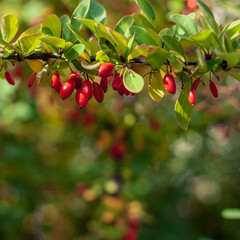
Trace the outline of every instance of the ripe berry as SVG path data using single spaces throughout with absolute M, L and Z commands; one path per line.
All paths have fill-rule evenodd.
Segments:
M 214 82 L 210 81 L 209 83 L 209 87 L 213 96 L 216 97 L 218 97 L 218 90 L 216 84 Z
M 57 86 L 60 80 L 60 75 L 58 71 L 56 71 L 55 73 L 54 71 L 51 82 L 51 87 L 54 88 Z
M 104 92 L 106 92 L 108 88 L 108 78 L 107 77 L 103 77 L 100 82 L 101 87 L 102 87 Z
M 199 78 L 197 79 L 193 82 L 192 87 L 196 92 L 197 90 L 197 89 L 200 83 L 200 79 Z
M 63 83 L 60 79 L 59 81 L 54 88 L 56 91 L 56 92 L 60 93 L 61 88 L 63 84 Z
M 76 102 L 79 106 L 80 108 L 84 108 L 88 103 L 88 101 L 84 93 L 83 94 L 83 89 L 81 88 L 79 88 L 76 93 L 75 98 Z
M 119 160 L 124 158 L 126 154 L 126 144 L 125 146 L 124 142 L 120 141 L 118 141 L 114 143 L 113 144 L 110 149 L 110 154 L 113 159 Z
M 124 82 L 122 82 L 117 90 L 120 95 L 125 95 L 123 94 L 128 95 L 130 94 L 130 91 L 127 90 L 123 83 Z
M 94 82 L 93 85 L 93 95 L 97 102 L 98 101 L 100 104 L 104 99 L 104 92 L 102 88 L 98 83 Z
M 124 234 L 124 240 L 137 240 L 137 232 L 133 229 L 128 229 Z
M 71 78 L 65 82 L 62 86 L 60 90 L 60 95 L 63 100 L 67 98 L 73 93 L 75 86 L 75 79 Z
M 28 87 L 32 87 L 36 80 L 36 77 L 37 73 L 35 72 L 33 72 L 30 76 L 28 80 Z
M 167 91 L 172 94 L 175 94 L 176 90 L 176 86 L 175 81 L 172 75 L 168 73 L 166 74 L 165 74 L 163 82 L 164 86 L 164 87 L 166 90 Z
M 115 74 L 114 77 L 114 81 L 113 79 L 112 86 L 113 90 L 117 90 L 121 84 L 123 80 L 122 77 L 121 78 L 119 74 Z
M 77 75 L 75 78 L 75 88 L 76 90 L 82 87 L 82 80 L 81 76 Z
M 194 89 L 193 88 L 189 90 L 188 95 L 188 100 L 190 104 L 194 105 L 196 100 L 196 94 Z
M 15 82 L 11 73 L 9 72 L 5 72 L 5 77 L 9 84 L 14 85 L 15 85 Z
M 70 75 L 70 77 L 71 79 L 76 77 L 77 75 L 78 77 L 78 73 L 74 72 L 73 71 Z
M 86 81 L 83 81 L 82 86 L 82 90 L 85 95 L 88 101 L 89 100 L 92 98 L 93 94 L 93 87 L 92 83 L 88 80 L 84 80 Z
M 109 77 L 113 74 L 114 66 L 112 63 L 104 63 L 102 64 L 101 64 L 98 70 L 98 75 L 101 77 Z

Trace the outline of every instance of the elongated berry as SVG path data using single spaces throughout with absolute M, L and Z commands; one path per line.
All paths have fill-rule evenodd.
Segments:
M 102 88 L 99 83 L 94 82 L 93 85 L 93 95 L 97 102 L 98 101 L 100 104 L 104 99 L 104 92 Z
M 114 66 L 112 63 L 104 63 L 100 65 L 98 71 L 98 75 L 101 77 L 109 77 L 113 74 Z
M 214 82 L 210 81 L 209 83 L 209 87 L 211 92 L 214 97 L 218 97 L 218 90 L 216 84 Z
M 77 75 L 75 78 L 75 88 L 76 90 L 82 87 L 82 80 L 81 76 Z
M 200 83 L 200 79 L 199 78 L 197 79 L 193 82 L 192 87 L 196 92 L 197 90 L 197 89 Z
M 9 72 L 5 72 L 5 77 L 9 84 L 14 85 L 15 85 L 15 82 L 11 73 Z
M 60 95 L 63 100 L 69 97 L 73 93 L 75 86 L 75 79 L 71 78 L 65 82 L 62 86 L 60 90 Z
M 89 100 L 92 98 L 93 94 L 93 87 L 92 83 L 88 80 L 84 80 L 86 81 L 83 81 L 82 86 L 82 90 L 85 95 L 88 101 Z
M 36 77 L 37 73 L 35 72 L 33 72 L 30 76 L 28 80 L 28 87 L 32 87 L 35 82 L 36 82 Z
M 123 83 L 124 82 L 122 82 L 117 90 L 120 95 L 125 95 L 123 94 L 128 95 L 130 94 L 130 91 L 127 90 Z
M 194 89 L 193 88 L 189 90 L 188 95 L 188 100 L 190 104 L 194 105 L 196 101 L 196 94 Z
M 166 90 L 167 91 L 172 94 L 175 94 L 176 90 L 176 86 L 175 81 L 172 75 L 168 73 L 166 74 L 165 74 L 163 82 L 164 86 L 164 87 Z
M 104 92 L 106 92 L 108 88 L 108 78 L 107 77 L 103 77 L 100 82 L 101 87 L 102 87 Z
M 54 88 L 56 91 L 56 92 L 60 93 L 61 88 L 63 84 L 63 83 L 60 79 L 59 81 Z
M 114 79 L 112 83 L 112 88 L 113 90 L 117 90 L 121 84 L 123 80 L 122 81 L 122 76 L 121 78 L 119 74 L 115 74 L 117 75 L 114 75 Z
M 78 73 L 74 72 L 73 71 L 70 75 L 70 79 L 73 78 L 74 78 L 79 75 Z
M 54 88 L 57 86 L 60 80 L 60 75 L 58 71 L 56 71 L 55 73 L 54 71 L 51 82 L 51 87 Z
M 81 88 L 79 88 L 76 93 L 75 98 L 76 102 L 79 106 L 81 108 L 87 107 L 86 106 L 88 103 L 88 101 L 85 94 L 83 93 L 83 89 Z

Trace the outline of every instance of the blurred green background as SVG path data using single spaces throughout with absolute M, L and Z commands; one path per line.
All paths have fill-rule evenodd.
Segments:
M 240 239 L 240 220 L 232 220 L 240 207 L 240 113 L 240 87 L 237 81 L 222 76 L 219 85 L 220 99 L 213 99 L 207 88 L 201 87 L 188 131 L 184 131 L 177 125 L 174 114 L 174 102 L 178 96 L 167 96 L 159 103 L 153 103 L 148 94 L 147 87 L 137 96 L 122 97 L 109 90 L 105 96 L 104 102 L 100 104 L 92 99 L 86 109 L 78 110 L 73 97 L 64 101 L 50 88 L 50 79 L 45 79 L 31 89 L 27 88 L 27 80 L 31 70 L 23 62 L 14 69 L 16 85 L 11 87 L 4 79 L 0 79 L 0 240 L 114 240 L 123 239 L 180 240 L 231 240 Z M 19 17 L 22 30 L 39 22 L 50 13 L 55 13 L 59 16 L 66 14 L 71 15 L 79 1 L 61 0 L 30 1 L 18 0 L 0 0 L 0 14 L 13 13 Z M 159 29 L 170 26 L 169 17 L 171 13 L 189 13 L 185 0 L 152 0 L 151 2 L 157 12 Z M 139 11 L 134 1 L 122 0 L 101 0 L 108 13 L 106 25 L 113 27 L 121 17 Z M 209 1 L 219 23 L 237 19 L 240 15 L 240 6 L 238 1 L 216 1 Z M 236 209 L 229 213 L 228 208 Z M 142 73 L 146 69 L 137 69 Z

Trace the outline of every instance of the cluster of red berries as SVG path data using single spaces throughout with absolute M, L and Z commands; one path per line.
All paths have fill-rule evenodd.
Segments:
M 124 240 L 137 240 L 138 238 L 138 232 L 140 228 L 140 221 L 137 219 L 132 219 L 130 220 L 129 221 L 129 225 L 127 230 L 125 231 L 124 236 Z

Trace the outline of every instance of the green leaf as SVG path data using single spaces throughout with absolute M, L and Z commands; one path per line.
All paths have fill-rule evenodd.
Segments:
M 179 125 L 185 130 L 187 131 L 190 120 L 193 109 L 193 106 L 189 103 L 188 98 L 188 92 L 191 88 L 191 81 L 188 81 L 181 93 L 176 103 L 175 108 L 176 119 Z
M 3 16 L 2 15 L 1 22 L 1 32 L 2 38 L 5 42 L 10 43 L 15 36 L 18 30 L 19 26 L 18 20 L 17 17 L 12 14 L 8 14 Z
M 207 49 L 208 50 L 209 50 L 212 43 L 212 31 L 209 29 L 205 30 L 203 30 L 203 31 L 189 37 L 189 39 L 193 41 L 195 44 L 199 46 Z
M 133 17 L 134 19 L 138 26 L 139 25 L 141 27 L 145 28 L 149 28 L 155 31 L 155 28 L 152 23 L 149 22 L 148 19 L 146 19 L 143 15 L 139 14 L 133 14 Z
M 128 57 L 128 61 L 129 61 L 134 58 L 138 57 L 143 54 L 147 53 L 149 49 L 148 48 L 147 46 L 141 46 L 139 47 L 134 49 L 130 55 Z
M 70 23 L 78 30 L 80 31 L 82 25 L 81 22 L 76 19 L 77 18 L 84 18 L 86 17 L 89 10 L 90 4 L 90 0 L 82 0 L 74 11 L 72 15 Z M 76 39 L 72 32 L 71 34 L 70 32 L 70 41 L 72 42 L 76 41 Z
M 109 62 L 109 58 L 106 53 L 102 50 L 98 51 L 100 52 L 97 52 L 96 56 L 96 60 L 100 62 L 100 63 Z
M 155 12 L 153 8 L 149 2 L 148 0 L 136 0 L 137 5 L 138 5 L 150 21 L 154 22 L 154 21 L 156 18 Z
M 239 81 L 240 81 L 240 73 L 233 72 L 227 71 L 225 71 L 225 73 Z
M 85 48 L 83 44 L 78 44 L 76 45 L 75 45 L 67 51 L 63 53 L 63 57 L 68 61 L 71 61 L 77 58 L 81 55 L 84 50 L 84 48 Z
M 81 62 L 81 64 L 84 69 L 91 70 L 95 69 L 99 67 L 101 63 L 99 62 L 95 62 L 97 61 L 90 63 Z
M 77 21 L 79 21 L 88 27 L 93 34 L 98 38 L 99 38 L 98 33 L 95 27 L 96 22 L 97 23 L 95 20 L 87 19 L 80 18 L 76 18 Z
M 219 55 L 223 60 L 227 61 L 228 67 L 231 68 L 237 66 L 240 61 L 240 51 L 235 51 L 237 52 L 227 53 L 219 53 Z
M 182 72 L 183 68 L 184 67 L 182 61 L 181 63 L 180 59 L 178 59 L 174 53 L 176 52 L 170 52 L 172 53 L 168 55 L 168 59 L 170 63 L 171 69 L 175 70 L 173 71 L 177 73 Z
M 40 39 L 44 37 L 44 34 L 42 33 L 37 33 L 33 34 L 27 35 L 23 37 L 19 40 L 19 43 L 21 47 L 24 56 L 25 56 L 31 53 L 41 42 L 41 40 Z
M 78 30 L 72 25 L 68 23 L 67 25 L 68 27 L 72 32 L 78 40 L 79 42 L 85 46 L 86 50 L 90 50 L 90 46 L 88 42 L 86 42 L 84 38 L 83 38 Z
M 127 58 L 129 55 L 133 50 L 136 46 L 136 44 L 134 40 L 135 38 L 135 33 L 129 40 L 127 44 L 127 48 L 125 56 Z
M 128 45 L 126 38 L 121 34 L 116 31 L 113 30 L 109 28 L 108 31 L 114 40 L 116 45 L 121 49 L 122 53 L 123 56 L 126 53 L 127 49 L 127 43 Z
M 161 74 L 159 70 L 158 71 L 152 74 L 152 77 L 149 86 L 149 94 L 154 101 L 158 102 L 163 98 L 165 90 L 164 88 L 162 75 Z
M 92 0 L 91 0 L 89 10 L 86 17 L 88 19 L 92 19 L 103 24 L 105 23 L 106 17 L 106 11 L 104 7 L 99 3 Z
M 118 54 L 115 48 L 108 40 L 104 38 L 100 38 L 99 40 L 99 44 L 101 48 L 109 57 L 114 59 L 119 60 Z
M 69 37 L 70 33 L 70 30 L 67 24 L 70 23 L 70 18 L 66 15 L 62 15 L 64 16 L 60 17 L 60 19 L 62 26 L 62 38 L 66 40 L 64 41 L 67 41 Z
M 152 69 L 157 69 L 161 67 L 161 66 L 167 62 L 167 52 L 163 49 L 160 47 L 156 47 L 158 48 L 153 49 L 147 56 L 145 59 L 145 61 L 149 63 Z
M 179 14 L 175 14 L 170 17 L 172 21 L 173 21 L 181 27 L 185 32 L 188 36 L 193 35 L 198 33 L 198 29 L 196 24 L 194 20 L 192 18 L 192 14 L 186 15 Z
M 36 33 L 40 33 L 42 28 L 42 24 L 38 24 L 40 25 L 37 25 L 28 29 L 21 34 L 18 39 L 19 40 L 23 37 L 27 35 L 28 35 Z
M 51 14 L 43 20 L 42 25 L 42 31 L 45 35 L 50 36 L 61 37 L 61 33 L 62 27 L 61 21 L 59 19 L 55 14 Z
M 42 41 L 46 43 L 49 48 L 54 52 L 58 52 L 59 48 L 60 48 L 64 49 L 65 47 L 65 41 L 64 39 L 52 36 L 48 37 L 45 37 L 41 39 Z
M 236 220 L 240 220 L 240 209 L 236 208 L 226 208 L 228 209 L 224 209 L 221 214 L 223 218 L 227 219 Z
M 240 29 L 240 20 L 237 20 L 235 21 L 230 24 L 229 25 L 226 30 L 227 31 L 225 31 L 228 36 L 230 39 L 231 40 L 239 33 Z
M 181 55 L 186 61 L 186 56 L 183 48 L 179 42 L 175 39 L 172 37 L 168 35 L 165 35 L 161 36 L 162 39 L 167 46 L 171 49 L 175 51 Z
M 127 37 L 129 37 L 130 34 L 129 29 L 132 25 L 134 22 L 134 20 L 132 16 L 126 16 L 122 18 L 116 25 L 114 29 L 116 31 L 122 34 Z
M 207 62 L 207 64 L 208 70 L 206 71 L 210 71 L 218 67 L 220 63 L 221 65 L 222 61 L 221 59 L 214 59 Z
M 203 52 L 199 49 L 196 49 L 196 53 L 198 58 L 198 62 L 199 68 L 198 67 L 199 72 L 206 72 L 207 70 L 207 66 Z
M 131 35 L 134 35 L 135 33 L 135 41 L 140 45 L 144 43 L 151 46 L 160 46 L 161 44 L 161 40 L 159 36 L 154 31 L 150 29 L 146 29 L 141 27 L 135 26 L 131 27 L 130 26 L 130 31 Z
M 225 52 L 233 52 L 233 47 L 231 41 L 226 33 L 223 34 L 222 43 L 222 47 Z
M 143 76 L 141 76 L 132 70 L 126 68 L 125 71 L 123 78 L 123 82 L 125 87 L 130 91 L 135 93 L 139 92 L 143 89 L 144 85 L 144 81 L 142 77 Z
M 200 0 L 196 0 L 196 1 L 198 5 L 201 9 L 203 11 L 204 15 L 206 18 L 206 22 L 208 26 L 212 31 L 213 32 L 217 35 L 219 34 L 219 28 L 216 22 L 212 13 L 212 12 L 207 5 Z

